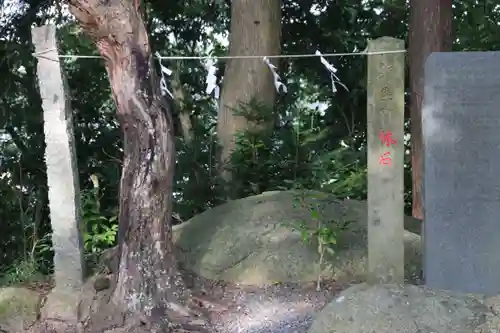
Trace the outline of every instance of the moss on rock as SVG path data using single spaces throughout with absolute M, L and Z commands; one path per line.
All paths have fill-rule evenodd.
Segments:
M 39 293 L 25 288 L 15 287 L 7 287 L 5 288 L 0 288 L 0 329 L 6 332 L 23 332 L 36 321 L 39 314 L 41 297 Z
M 228 202 L 198 215 L 174 230 L 174 240 L 181 253 L 180 259 L 184 266 L 205 277 L 244 284 L 267 285 L 277 282 L 305 282 L 314 281 L 317 277 L 319 257 L 315 242 L 306 245 L 302 241 L 300 231 L 293 230 L 292 225 L 302 223 L 314 229 L 315 221 L 311 213 L 311 208 L 318 212 L 321 219 L 338 223 L 349 222 L 347 228 L 337 240 L 336 254 L 327 257 L 328 267 L 322 272 L 322 277 L 340 280 L 363 280 L 366 268 L 366 247 L 367 211 L 365 202 L 353 200 L 339 200 L 326 193 L 310 191 L 275 191 Z M 405 230 L 405 248 L 407 260 L 406 266 L 408 278 L 420 272 L 421 266 L 420 236 Z M 414 226 L 419 222 L 407 216 L 405 224 Z

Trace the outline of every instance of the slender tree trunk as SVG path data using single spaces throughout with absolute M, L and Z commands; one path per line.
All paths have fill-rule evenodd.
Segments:
M 173 316 L 188 322 L 191 315 L 186 306 L 190 296 L 180 275 L 174 255 L 171 237 L 171 221 L 172 187 L 175 158 L 172 116 L 160 92 L 159 79 L 154 70 L 148 37 L 139 6 L 140 0 L 70 0 L 70 9 L 88 35 L 94 39 L 101 54 L 106 59 L 106 67 L 117 109 L 117 115 L 123 131 L 124 157 L 120 191 L 119 234 L 120 256 L 117 283 L 112 298 L 115 304 L 123 306 L 126 311 L 141 313 L 152 320 L 165 317 L 171 323 Z
M 231 181 L 231 174 L 225 170 L 231 154 L 235 147 L 235 134 L 240 131 L 248 129 L 251 124 L 243 116 L 233 115 L 234 110 L 239 108 L 241 103 L 246 104 L 253 100 L 272 109 L 275 101 L 276 91 L 274 86 L 272 73 L 262 59 L 230 59 L 227 64 L 223 81 L 217 132 L 222 149 L 220 158 L 222 174 L 226 181 Z M 232 0 L 231 5 L 231 18 L 229 56 L 251 55 L 255 56 L 276 55 L 280 53 L 281 27 L 281 0 Z
M 421 119 L 421 110 L 423 98 L 424 86 L 424 65 L 426 60 L 430 53 L 435 52 L 451 51 L 453 42 L 452 35 L 452 22 L 453 18 L 452 7 L 452 0 L 410 0 L 411 13 L 410 18 L 410 25 L 409 48 L 410 72 L 411 104 L 410 103 L 411 126 L 412 160 L 413 185 L 412 189 L 413 199 L 413 217 L 423 220 L 423 213 L 424 209 L 421 196 L 422 192 L 422 169 L 423 163 L 422 159 L 423 153 Z
M 190 114 L 190 111 L 187 107 L 185 90 L 180 79 L 180 75 L 181 67 L 180 62 L 177 62 L 177 67 L 174 71 L 171 84 L 172 86 L 172 93 L 177 104 L 179 109 L 179 116 L 180 124 L 182 135 L 186 144 L 190 145 L 193 139 L 194 139 L 193 126 Z

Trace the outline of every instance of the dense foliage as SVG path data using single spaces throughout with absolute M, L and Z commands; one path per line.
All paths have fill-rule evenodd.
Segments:
M 317 58 L 282 59 L 279 71 L 289 91 L 279 97 L 276 107 L 280 120 L 273 130 L 256 135 L 243 133 L 238 139 L 239 147 L 233 156 L 236 192 L 241 196 L 279 189 L 299 187 L 321 189 L 339 196 L 364 199 L 366 195 L 366 58 L 359 56 L 346 56 L 328 59 L 338 68 L 337 74 L 349 91 L 339 88 L 338 92 L 332 93 L 330 77 Z M 53 22 L 59 25 L 60 54 L 96 55 L 96 50 L 55 1 L 23 0 L 2 5 L 0 20 L 0 153 L 0 243 L 0 270 L 10 282 L 26 279 L 38 270 L 44 272 L 50 269 L 50 226 L 44 159 L 44 143 L 41 102 L 37 88 L 34 57 L 30 31 L 32 25 Z M 121 133 L 117 124 L 108 80 L 101 60 L 65 58 L 64 67 L 71 91 L 71 101 L 74 113 L 79 172 L 86 228 L 85 243 L 89 255 L 115 243 L 117 198 L 121 164 Z M 282 48 L 284 54 L 313 53 L 317 49 L 323 52 L 350 52 L 364 49 L 368 38 L 387 36 L 407 39 L 408 4 L 402 0 L 381 1 L 343 0 L 283 0 Z M 177 132 L 177 163 L 175 176 L 174 211 L 184 220 L 221 202 L 223 197 L 216 169 L 217 140 L 214 132 L 217 110 L 213 97 L 204 94 L 206 69 L 200 60 L 171 60 L 163 63 L 178 72 L 187 97 L 182 104 L 172 101 L 177 114 L 189 111 L 193 123 L 194 141 L 188 142 Z M 145 9 L 148 28 L 155 51 L 170 55 L 224 55 L 227 47 L 218 36 L 226 36 L 229 22 L 229 1 L 171 0 L 166 6 L 163 1 L 148 0 Z M 494 50 L 500 47 L 497 31 L 499 10 L 492 1 L 459 0 L 454 2 L 456 41 L 456 50 Z M 260 105 L 249 105 L 243 111 L 250 117 L 255 110 L 266 113 Z M 410 198 L 411 181 L 407 178 L 407 197 Z M 223 60 L 217 64 L 223 76 Z

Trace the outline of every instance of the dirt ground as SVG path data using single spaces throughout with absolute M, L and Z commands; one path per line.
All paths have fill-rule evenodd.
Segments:
M 184 271 L 186 283 L 192 289 L 199 306 L 207 310 L 210 318 L 219 333 L 299 333 L 306 332 L 312 321 L 312 316 L 320 310 L 342 290 L 348 287 L 348 285 L 341 285 L 333 281 L 323 281 L 320 292 L 316 291 L 316 283 L 299 284 L 287 283 L 280 283 L 264 288 L 249 286 L 243 286 L 217 281 L 211 281 Z
M 203 278 L 193 273 L 182 270 L 186 284 L 193 291 L 194 301 L 201 311 L 206 312 L 217 332 L 224 333 L 305 333 L 311 324 L 313 315 L 320 310 L 342 290 L 349 286 L 339 284 L 334 281 L 323 281 L 321 285 L 321 291 L 316 291 L 316 283 L 314 282 L 304 284 L 280 283 L 264 288 L 252 286 L 242 286 L 220 281 L 214 281 Z M 44 295 L 49 293 L 52 287 L 51 281 L 28 284 L 25 286 Z

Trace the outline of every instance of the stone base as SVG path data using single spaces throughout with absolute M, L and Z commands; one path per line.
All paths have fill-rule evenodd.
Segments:
M 59 321 L 62 321 L 76 324 L 78 321 L 78 307 L 80 296 L 80 292 L 76 290 L 72 291 L 60 290 L 54 289 L 47 297 L 47 299 L 41 311 L 41 319 L 55 319 Z

